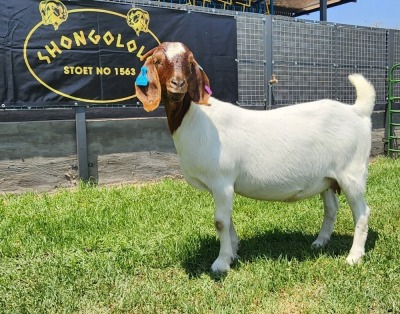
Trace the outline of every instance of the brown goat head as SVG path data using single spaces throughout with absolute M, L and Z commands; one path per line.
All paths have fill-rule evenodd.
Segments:
M 176 42 L 164 42 L 144 55 L 142 59 L 146 59 L 144 66 L 148 82 L 144 85 L 135 82 L 136 96 L 143 103 L 145 111 L 153 111 L 158 107 L 161 100 L 167 105 L 171 102 L 178 103 L 182 101 L 187 92 L 193 101 L 198 104 L 208 104 L 209 95 L 209 80 L 207 76 L 196 61 L 192 53 L 184 44 Z

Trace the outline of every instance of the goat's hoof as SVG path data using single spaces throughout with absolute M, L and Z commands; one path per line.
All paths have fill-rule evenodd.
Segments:
M 232 245 L 233 257 L 233 259 L 238 259 L 238 255 L 237 253 L 239 249 L 239 242 L 234 242 L 230 245 Z
M 346 262 L 350 265 L 352 265 L 361 264 L 362 260 L 362 257 L 366 254 L 362 251 L 354 253 L 350 253 L 348 257 L 346 258 Z
M 216 274 L 225 273 L 230 270 L 230 264 L 224 261 L 220 258 L 217 258 L 214 262 L 211 267 L 212 272 Z
M 330 240 L 326 238 L 320 239 L 317 238 L 311 245 L 311 248 L 316 250 L 321 249 L 325 247 L 329 241 Z

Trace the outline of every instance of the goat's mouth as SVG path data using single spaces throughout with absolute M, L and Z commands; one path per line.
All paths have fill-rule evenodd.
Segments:
M 179 93 L 168 91 L 168 95 L 169 99 L 175 102 L 177 102 L 181 101 L 184 97 L 186 93 Z

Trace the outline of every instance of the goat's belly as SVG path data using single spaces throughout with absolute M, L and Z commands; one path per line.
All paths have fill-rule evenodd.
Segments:
M 269 182 L 251 182 L 244 180 L 238 180 L 235 184 L 234 188 L 236 193 L 246 197 L 262 200 L 277 201 L 291 202 L 309 198 L 321 193 L 330 188 L 333 184 L 334 180 L 327 178 L 321 178 L 310 182 L 291 184 L 287 182 L 279 184 L 272 184 Z

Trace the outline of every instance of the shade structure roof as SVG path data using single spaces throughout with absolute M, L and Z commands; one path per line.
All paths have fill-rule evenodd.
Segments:
M 321 0 L 265 0 L 271 12 L 271 3 L 274 7 L 274 14 L 290 16 L 294 17 L 303 15 L 318 11 L 320 11 L 321 7 Z M 327 8 L 345 4 L 351 2 L 355 2 L 358 0 L 326 0 Z

